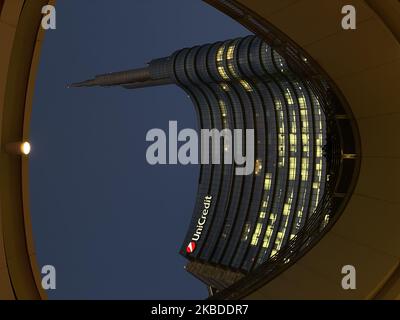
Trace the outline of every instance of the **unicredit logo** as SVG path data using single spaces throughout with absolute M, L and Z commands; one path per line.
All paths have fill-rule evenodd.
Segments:
M 193 240 L 192 242 L 190 242 L 186 249 L 187 253 L 191 253 L 194 252 L 194 251 L 196 247 L 196 244 Z
M 191 253 L 193 253 L 196 248 L 196 242 L 200 239 L 203 229 L 205 223 L 206 223 L 209 211 L 209 209 L 211 205 L 212 196 L 205 196 L 204 201 L 204 208 L 202 212 L 202 214 L 197 223 L 196 230 L 192 237 L 191 241 L 186 248 L 186 252 L 190 254 Z

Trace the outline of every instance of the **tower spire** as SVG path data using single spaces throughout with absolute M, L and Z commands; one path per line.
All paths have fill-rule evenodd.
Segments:
M 67 87 L 90 87 L 99 86 L 103 87 L 114 86 L 121 86 L 127 89 L 132 89 L 155 86 L 165 85 L 174 83 L 173 77 L 171 75 L 171 61 L 169 57 L 156 59 L 148 63 L 146 67 L 111 73 L 97 75 L 92 79 L 71 84 Z
M 98 75 L 93 79 L 88 80 L 71 84 L 70 87 L 83 87 L 104 86 L 102 87 L 108 86 L 123 85 L 133 83 L 147 82 L 152 80 L 150 73 L 149 66 L 144 68 L 134 69 L 130 70 L 105 74 Z

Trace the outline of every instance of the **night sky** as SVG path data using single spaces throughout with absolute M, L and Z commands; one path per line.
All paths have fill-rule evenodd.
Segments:
M 58 0 L 57 5 L 57 30 L 47 31 L 43 47 L 34 100 L 31 128 L 30 183 L 31 209 L 36 249 L 39 265 L 55 265 L 57 272 L 57 290 L 47 292 L 52 299 L 201 299 L 207 296 L 206 286 L 182 269 L 187 261 L 178 254 L 189 223 L 194 205 L 199 171 L 199 166 L 165 165 L 152 166 L 146 163 L 145 153 L 149 143 L 145 141 L 146 132 L 153 128 L 161 128 L 167 131 L 169 121 L 178 120 L 178 129 L 196 128 L 197 123 L 193 106 L 184 92 L 174 85 L 133 90 L 113 88 L 66 89 L 68 83 L 84 80 L 98 74 L 140 67 L 152 59 L 167 56 L 178 49 L 248 35 L 248 31 L 234 21 L 199 0 L 90 0 Z

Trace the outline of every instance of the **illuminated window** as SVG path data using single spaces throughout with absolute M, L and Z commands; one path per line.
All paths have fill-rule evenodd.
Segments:
M 287 101 L 289 105 L 293 105 L 294 103 L 291 93 L 287 87 L 286 89 L 285 96 Z
M 279 134 L 278 137 L 278 156 L 279 154 L 278 165 L 280 167 L 284 167 L 285 163 L 285 135 L 283 134 Z M 280 128 L 283 129 L 285 128 Z
M 305 146 L 306 145 L 309 143 L 309 135 L 307 134 L 302 134 L 302 142 Z
M 290 211 L 290 209 L 291 205 L 287 203 L 285 205 L 284 203 L 283 215 L 285 216 L 289 215 Z
M 316 157 L 321 157 L 322 155 L 322 147 L 319 145 L 317 145 L 316 148 Z
M 262 161 L 261 159 L 257 159 L 255 162 L 255 172 L 254 170 L 255 175 L 259 175 L 262 169 Z
M 251 228 L 250 223 L 246 223 L 243 230 L 242 237 L 242 239 L 241 237 L 242 241 L 246 241 L 248 238 L 248 234 L 249 236 L 250 230 Z
M 294 135 L 295 134 L 297 130 L 296 123 L 296 114 L 295 110 L 292 110 L 292 116 L 291 131 Z
M 317 137 L 317 141 L 316 139 L 317 143 L 317 144 L 322 145 L 322 141 L 323 139 L 322 134 L 318 134 Z
M 280 130 L 279 128 L 280 133 L 284 133 L 285 131 L 285 127 L 284 116 L 283 111 L 279 111 L 278 113 L 279 119 Z
M 285 135 L 281 133 L 281 134 L 278 135 L 278 146 L 281 152 L 279 152 L 280 157 L 281 156 L 284 155 L 285 141 Z
M 234 77 L 234 78 L 238 78 L 239 77 L 232 62 L 229 62 L 228 64 L 228 68 L 231 73 Z
M 277 233 L 277 237 L 276 237 L 274 249 L 272 251 L 270 256 L 272 256 L 277 253 L 278 250 L 280 250 L 282 244 L 283 236 L 284 238 L 284 233 L 280 231 Z
M 308 122 L 303 122 L 302 131 L 302 133 L 309 133 L 309 129 Z
M 232 45 L 228 48 L 227 57 L 227 59 L 233 59 L 234 56 L 235 46 L 234 44 Z
M 297 214 L 298 218 L 301 218 L 303 215 L 303 208 L 302 206 L 301 210 L 298 211 L 298 216 Z
M 289 162 L 289 180 L 295 180 L 296 176 L 296 158 L 294 157 L 290 157 Z
M 257 245 L 262 228 L 262 223 L 257 223 L 256 228 L 253 234 L 251 242 L 251 245 L 255 246 L 256 245 Z
M 253 89 L 250 84 L 246 81 L 244 80 L 240 80 L 241 85 L 243 86 L 245 90 L 251 92 L 249 91 L 253 91 Z
M 228 80 L 230 79 L 223 66 L 218 66 L 218 71 L 220 75 L 223 79 Z
M 323 229 L 328 223 L 330 219 L 330 217 L 327 213 L 327 215 L 325 215 L 324 220 L 322 224 Z
M 302 109 L 301 108 L 300 113 L 302 124 L 302 132 L 304 133 L 308 133 L 308 126 L 309 128 L 308 122 L 307 111 L 306 109 Z
M 263 201 L 262 207 L 265 208 L 267 207 L 267 201 Z
M 272 181 L 271 177 L 271 173 L 266 173 L 265 178 L 264 185 L 264 189 L 266 190 L 270 190 L 271 185 Z
M 224 54 L 225 48 L 225 46 L 221 46 L 218 50 L 217 55 L 217 61 L 219 62 L 223 61 Z
M 297 151 L 297 138 L 296 134 L 291 134 L 289 135 L 290 147 L 290 151 L 295 152 Z
M 275 214 L 271 214 L 270 217 L 268 224 L 267 229 L 264 236 L 262 247 L 264 248 L 268 248 L 269 246 L 270 241 L 273 231 L 274 227 L 273 226 L 275 222 L 276 216 Z
M 282 241 L 285 236 L 286 232 L 288 229 L 289 217 L 291 210 L 293 199 L 293 190 L 284 205 L 282 215 L 283 215 L 282 226 L 278 233 L 277 232 L 277 237 L 275 241 L 274 250 L 280 250 L 281 247 L 283 242 Z
M 282 110 L 282 104 L 280 100 L 276 99 L 275 102 L 275 106 L 276 110 Z
M 230 90 L 228 85 L 225 83 L 221 83 L 221 88 L 225 91 L 229 91 Z
M 308 158 L 302 158 L 301 174 L 302 178 L 303 181 L 307 181 L 308 179 L 308 167 L 309 165 Z
M 226 106 L 223 100 L 219 100 L 220 109 L 222 117 L 226 117 L 227 115 L 227 111 Z
M 304 96 L 300 96 L 298 99 L 299 101 L 300 109 L 305 109 L 307 108 L 306 101 L 305 97 Z

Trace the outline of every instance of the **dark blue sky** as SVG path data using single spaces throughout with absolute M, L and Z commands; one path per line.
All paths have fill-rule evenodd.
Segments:
M 37 256 L 40 265 L 51 264 L 57 269 L 57 290 L 48 292 L 51 299 L 187 299 L 206 298 L 206 287 L 183 269 L 186 261 L 178 253 L 192 214 L 197 187 L 198 166 L 149 166 L 144 155 L 149 144 L 145 140 L 146 132 L 153 128 L 168 129 L 168 121 L 177 119 L 179 128 L 197 128 L 194 108 L 184 92 L 176 86 L 150 88 L 127 91 L 119 88 L 66 89 L 66 83 L 84 80 L 97 74 L 139 67 L 152 59 L 169 55 L 177 49 L 247 35 L 248 31 L 235 22 L 199 0 L 98 0 L 94 1 L 58 0 L 57 5 L 57 30 L 47 32 L 43 47 L 34 100 L 31 128 L 30 184 L 31 192 L 31 207 Z

